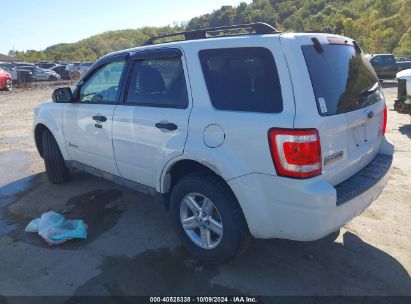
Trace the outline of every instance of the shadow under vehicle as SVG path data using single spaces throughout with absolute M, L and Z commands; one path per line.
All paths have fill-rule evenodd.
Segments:
M 318 241 L 303 242 L 275 239 L 267 241 L 256 240 L 250 250 L 241 257 L 222 266 L 208 265 L 188 255 L 174 235 L 171 223 L 166 212 L 138 193 L 83 173 L 77 173 L 72 182 L 64 185 L 50 185 L 44 172 L 23 178 L 0 188 L 0 235 L 1 253 L 0 289 L 3 296 L 15 294 L 35 295 L 56 294 L 57 285 L 59 295 L 70 296 L 107 295 L 111 296 L 151 294 L 173 296 L 184 294 L 198 294 L 284 296 L 411 296 L 411 281 L 405 268 L 392 256 L 366 242 L 351 232 L 344 232 L 341 243 L 334 241 L 338 232 Z M 34 217 L 46 210 L 64 211 L 66 218 L 83 218 L 88 225 L 89 236 L 87 240 L 72 240 L 59 246 L 48 246 L 38 235 L 24 232 L 24 227 Z M 388 298 L 373 298 L 373 303 L 400 303 Z M 33 280 L 28 273 L 41 275 L 41 280 Z M 309 303 L 332 303 L 328 297 L 325 302 L 314 301 Z M 73 297 L 65 303 L 77 303 Z

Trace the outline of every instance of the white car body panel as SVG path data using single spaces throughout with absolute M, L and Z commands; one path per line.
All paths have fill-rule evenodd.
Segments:
M 34 112 L 34 128 L 39 125 L 43 125 L 47 127 L 53 135 L 57 142 L 61 151 L 62 155 L 64 159 L 69 160 L 70 158 L 66 148 L 66 144 L 63 129 L 63 106 L 64 105 L 50 102 L 46 102 L 39 105 L 35 107 Z
M 264 174 L 251 174 L 228 181 L 228 183 L 236 195 L 244 212 L 251 234 L 256 238 L 282 238 L 301 241 L 311 241 L 319 239 L 336 231 L 364 211 L 379 196 L 387 182 L 388 178 L 388 173 L 368 190 L 339 206 L 336 205 L 337 198 L 336 189 L 321 176 L 303 181 L 278 177 Z M 392 155 L 393 151 L 392 144 L 384 140 L 379 152 L 383 154 Z
M 35 124 L 41 123 L 50 128 L 58 143 L 66 160 L 74 160 L 154 189 L 160 193 L 168 193 L 170 184 L 170 168 L 180 160 L 192 160 L 204 165 L 224 179 L 232 189 L 243 211 L 251 233 L 258 238 L 285 238 L 297 240 L 314 240 L 336 230 L 364 210 L 380 193 L 387 180 L 387 175 L 365 192 L 340 206 L 336 206 L 336 185 L 346 180 L 370 163 L 377 154 L 393 155 L 393 147 L 381 133 L 384 99 L 369 107 L 347 113 L 329 116 L 321 116 L 318 111 L 308 70 L 301 48 L 301 44 L 309 44 L 313 35 L 323 43 L 327 43 L 327 37 L 339 37 L 334 35 L 312 34 L 277 34 L 270 35 L 240 36 L 167 43 L 165 47 L 180 48 L 183 52 L 184 68 L 190 103 L 187 109 L 176 109 L 122 105 L 68 104 L 45 104 L 38 107 Z M 274 57 L 280 80 L 284 110 L 280 113 L 257 113 L 217 110 L 211 104 L 198 53 L 201 49 L 230 48 L 248 46 L 269 48 Z M 334 163 L 323 167 L 322 175 L 302 180 L 278 176 L 273 163 L 268 141 L 268 129 L 273 128 L 314 128 L 319 131 L 323 158 L 343 150 L 343 157 Z M 179 126 L 175 132 L 157 129 L 154 124 L 162 121 L 169 121 Z M 105 115 L 107 119 L 102 130 L 95 127 L 94 115 Z M 161 48 L 165 45 L 141 47 L 130 52 Z M 366 121 L 365 117 L 369 110 L 375 115 Z M 363 142 L 357 146 L 360 134 Z M 64 121 L 64 135 L 61 129 Z
M 280 49 L 278 37 L 262 36 L 257 39 L 253 37 L 230 38 L 212 41 L 205 40 L 195 44 L 187 45 L 184 50 L 187 55 L 187 63 L 192 93 L 194 97 L 194 105 L 191 116 L 188 136 L 183 158 L 196 160 L 211 167 L 227 180 L 246 174 L 258 172 L 276 175 L 269 149 L 267 134 L 268 130 L 273 127 L 291 128 L 295 113 L 293 99 L 292 88 L 285 59 Z M 202 71 L 198 55 L 198 50 L 213 48 L 230 48 L 244 46 L 245 42 L 257 47 L 263 47 L 268 49 L 273 53 L 279 74 L 283 99 L 284 101 L 282 113 L 257 113 L 219 110 L 212 107 Z M 225 134 L 224 143 L 215 148 L 208 148 L 204 141 L 204 133 L 208 125 L 219 125 Z
M 63 104 L 64 108 L 63 113 L 63 121 L 65 140 L 66 145 L 70 159 L 104 171 L 116 175 L 120 175 L 114 157 L 112 142 L 112 122 L 113 114 L 116 104 L 89 104 L 73 103 L 71 104 Z M 96 122 L 92 117 L 98 115 L 104 115 L 108 120 L 104 122 Z M 101 128 L 95 127 L 101 124 Z
M 113 145 L 117 163 L 121 176 L 132 181 L 154 188 L 158 181 L 165 164 L 171 159 L 183 153 L 185 141 L 187 136 L 188 119 L 190 109 L 175 109 L 129 106 L 123 105 L 119 105 L 115 111 L 115 116 L 113 126 L 114 131 L 113 138 L 114 138 Z M 178 129 L 174 131 L 159 129 L 153 125 L 159 122 L 167 123 L 171 122 L 177 125 Z

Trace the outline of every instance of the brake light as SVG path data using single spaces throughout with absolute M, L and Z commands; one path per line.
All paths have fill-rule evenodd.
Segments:
M 300 178 L 309 178 L 321 174 L 322 170 L 322 163 L 320 139 L 318 131 L 315 129 L 270 129 L 268 133 L 269 144 L 274 164 L 279 175 L 287 177 Z
M 382 135 L 385 135 L 386 131 L 387 121 L 387 107 L 385 104 L 383 113 L 382 126 Z
M 330 45 L 351 45 L 353 44 L 349 44 L 349 41 L 345 39 L 337 37 L 327 37 L 328 41 Z

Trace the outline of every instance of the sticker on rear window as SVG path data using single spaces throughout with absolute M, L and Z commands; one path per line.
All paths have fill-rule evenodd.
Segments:
M 319 106 L 320 104 L 320 109 L 321 113 L 327 113 L 328 110 L 327 109 L 326 103 L 324 98 L 320 97 L 318 99 Z

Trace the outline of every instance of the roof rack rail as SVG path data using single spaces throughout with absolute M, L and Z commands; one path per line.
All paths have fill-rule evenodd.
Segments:
M 210 38 L 219 37 L 221 36 L 207 36 L 207 33 L 219 32 L 228 31 L 239 29 L 244 29 L 250 32 L 252 31 L 256 32 L 253 34 L 270 34 L 279 33 L 279 31 L 270 25 L 265 23 L 259 22 L 254 23 L 244 24 L 217 27 L 202 29 L 180 32 L 170 34 L 166 34 L 152 37 L 145 42 L 145 45 L 152 45 L 157 40 L 164 38 L 179 36 L 184 36 L 184 40 L 192 40 Z M 234 36 L 236 35 L 230 34 L 228 36 Z
M 333 34 L 330 32 L 328 32 L 320 30 L 306 30 L 308 31 L 303 31 L 303 33 L 318 33 Z

